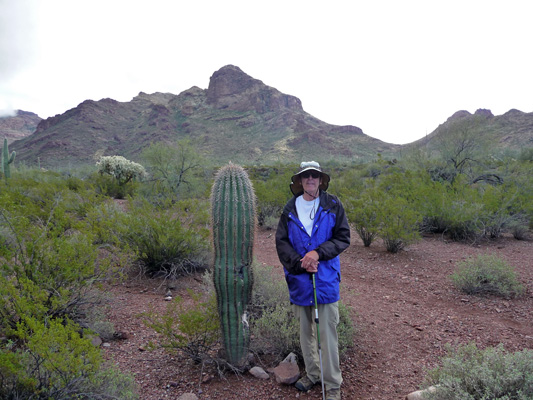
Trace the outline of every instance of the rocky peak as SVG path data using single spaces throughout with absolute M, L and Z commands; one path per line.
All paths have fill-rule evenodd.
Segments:
M 476 115 L 488 118 L 494 117 L 494 116 L 491 111 L 492 110 L 487 109 L 483 109 L 479 108 L 481 109 L 476 110 L 475 115 Z
M 471 113 L 465 110 L 461 110 L 456 112 L 446 120 L 448 121 L 446 122 L 450 122 L 452 121 L 461 119 L 472 115 Z
M 296 97 L 284 94 L 273 88 L 266 85 L 261 81 L 253 78 L 242 71 L 239 67 L 231 65 L 227 65 L 218 70 L 211 76 L 209 86 L 207 90 L 207 103 L 219 109 L 228 109 L 238 111 L 247 111 L 254 110 L 261 114 L 268 112 L 286 109 L 298 111 L 303 111 L 301 101 Z

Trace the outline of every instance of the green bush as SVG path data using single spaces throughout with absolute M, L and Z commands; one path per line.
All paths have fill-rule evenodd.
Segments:
M 367 192 L 364 192 L 360 198 L 348 198 L 344 203 L 347 216 L 350 224 L 362 240 L 365 247 L 369 247 L 378 235 L 380 224 L 379 216 L 381 211 L 379 201 Z
M 253 184 L 256 197 L 258 225 L 271 229 L 276 229 L 283 209 L 286 203 L 292 195 L 289 188 L 290 181 L 292 173 L 288 171 L 280 173 L 276 170 L 272 170 L 267 179 L 252 179 Z
M 381 206 L 382 217 L 378 234 L 383 240 L 386 246 L 387 252 L 396 253 L 402 249 L 407 245 L 419 239 L 420 235 L 418 229 L 418 224 L 420 220 L 420 215 L 406 199 L 387 197 L 382 201 Z
M 522 295 L 525 289 L 519 281 L 513 268 L 503 260 L 493 255 L 478 255 L 477 257 L 468 259 L 462 262 L 458 263 L 456 270 L 451 276 L 452 281 L 455 287 L 468 294 L 492 294 L 507 297 L 513 297 Z
M 0 322 L 4 327 L 14 329 L 18 321 L 26 314 L 41 319 L 67 316 L 76 321 L 82 320 L 85 308 L 98 303 L 98 298 L 94 296 L 94 288 L 99 279 L 109 270 L 108 260 L 102 258 L 97 262 L 97 247 L 93 245 L 92 237 L 78 230 L 78 226 L 57 207 L 52 212 L 47 221 L 38 224 L 27 217 L 0 210 L 0 224 L 4 230 L 4 243 L 0 247 Z M 68 230 L 64 229 L 70 224 L 74 224 Z
M 508 229 L 515 239 L 519 240 L 523 240 L 527 239 L 529 231 L 529 222 L 527 216 L 520 214 L 515 214 L 512 218 L 508 225 Z
M 448 355 L 442 359 L 441 365 L 429 372 L 422 387 L 436 386 L 436 391 L 424 395 L 424 399 L 440 400 L 533 400 L 533 351 L 526 349 L 513 353 L 506 352 L 502 345 L 495 348 L 479 349 L 473 344 L 459 346 L 456 350 L 448 349 Z
M 250 345 L 251 349 L 257 354 L 267 354 L 274 355 L 274 361 L 279 361 L 286 357 L 290 352 L 301 354 L 299 343 L 299 324 L 294 317 L 288 298 L 288 289 L 285 281 L 273 267 L 254 263 L 253 268 L 254 277 L 261 277 L 261 279 L 255 279 L 252 294 L 252 299 L 249 309 L 250 330 L 253 338 Z
M 0 399 L 52 399 L 56 400 L 80 398 L 89 399 L 138 399 L 133 378 L 105 365 L 100 354 L 100 350 L 79 334 L 79 327 L 68 320 L 55 319 L 49 320 L 46 324 L 30 317 L 23 317 L 19 323 L 15 333 L 16 341 L 0 343 Z
M 155 207 L 146 201 L 130 203 L 130 210 L 125 216 L 124 223 L 127 228 L 121 240 L 135 252 L 146 273 L 151 276 L 159 275 L 167 277 L 175 277 L 207 266 L 209 250 L 208 243 L 209 230 L 208 225 L 208 208 L 205 202 L 188 200 L 179 202 L 167 209 Z
M 170 302 L 162 315 L 157 314 L 153 310 L 143 314 L 145 324 L 161 335 L 160 346 L 172 352 L 176 352 L 198 363 L 208 362 L 213 356 L 213 351 L 220 338 L 220 328 L 216 297 L 214 291 L 206 294 L 189 290 L 188 293 L 193 302 L 186 304 L 183 298 L 177 296 Z

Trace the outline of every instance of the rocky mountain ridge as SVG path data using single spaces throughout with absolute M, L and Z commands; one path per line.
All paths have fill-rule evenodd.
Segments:
M 87 100 L 62 114 L 42 120 L 33 113 L 34 132 L 21 134 L 9 148 L 17 151 L 17 160 L 26 164 L 53 167 L 94 163 L 95 157 L 102 155 L 121 155 L 138 162 L 142 150 L 154 142 L 173 143 L 181 139 L 189 139 L 202 155 L 216 163 L 224 163 L 229 160 L 246 164 L 266 164 L 276 162 L 295 162 L 305 158 L 326 161 L 363 161 L 375 158 L 378 153 L 392 157 L 403 148 L 438 147 L 439 138 L 445 137 L 452 130 L 467 126 L 481 140 L 516 150 L 533 145 L 533 114 L 512 110 L 501 116 L 494 116 L 490 110 L 480 109 L 473 114 L 463 110 L 456 112 L 427 137 L 407 145 L 394 145 L 368 136 L 359 127 L 331 125 L 308 114 L 297 97 L 283 93 L 246 74 L 238 66 L 228 65 L 214 72 L 206 90 L 195 86 L 177 95 L 170 93 L 140 93 L 129 102 L 120 102 L 108 98 L 97 101 Z M 11 126 L 20 126 L 20 122 L 10 121 Z

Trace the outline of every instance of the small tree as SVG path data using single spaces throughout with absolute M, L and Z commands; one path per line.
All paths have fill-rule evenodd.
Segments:
M 190 177 L 192 173 L 202 165 L 202 159 L 196 151 L 189 140 L 181 140 L 174 144 L 169 144 L 161 142 L 153 143 L 142 153 L 142 157 L 146 162 L 154 182 L 160 186 L 163 192 L 167 192 L 177 199 L 180 188 L 184 185 L 190 185 Z

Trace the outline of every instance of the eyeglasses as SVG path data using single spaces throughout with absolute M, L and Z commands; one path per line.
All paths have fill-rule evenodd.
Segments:
M 309 170 L 301 173 L 300 176 L 305 179 L 307 179 L 311 177 L 314 179 L 318 179 L 321 175 L 321 173 L 315 170 Z

